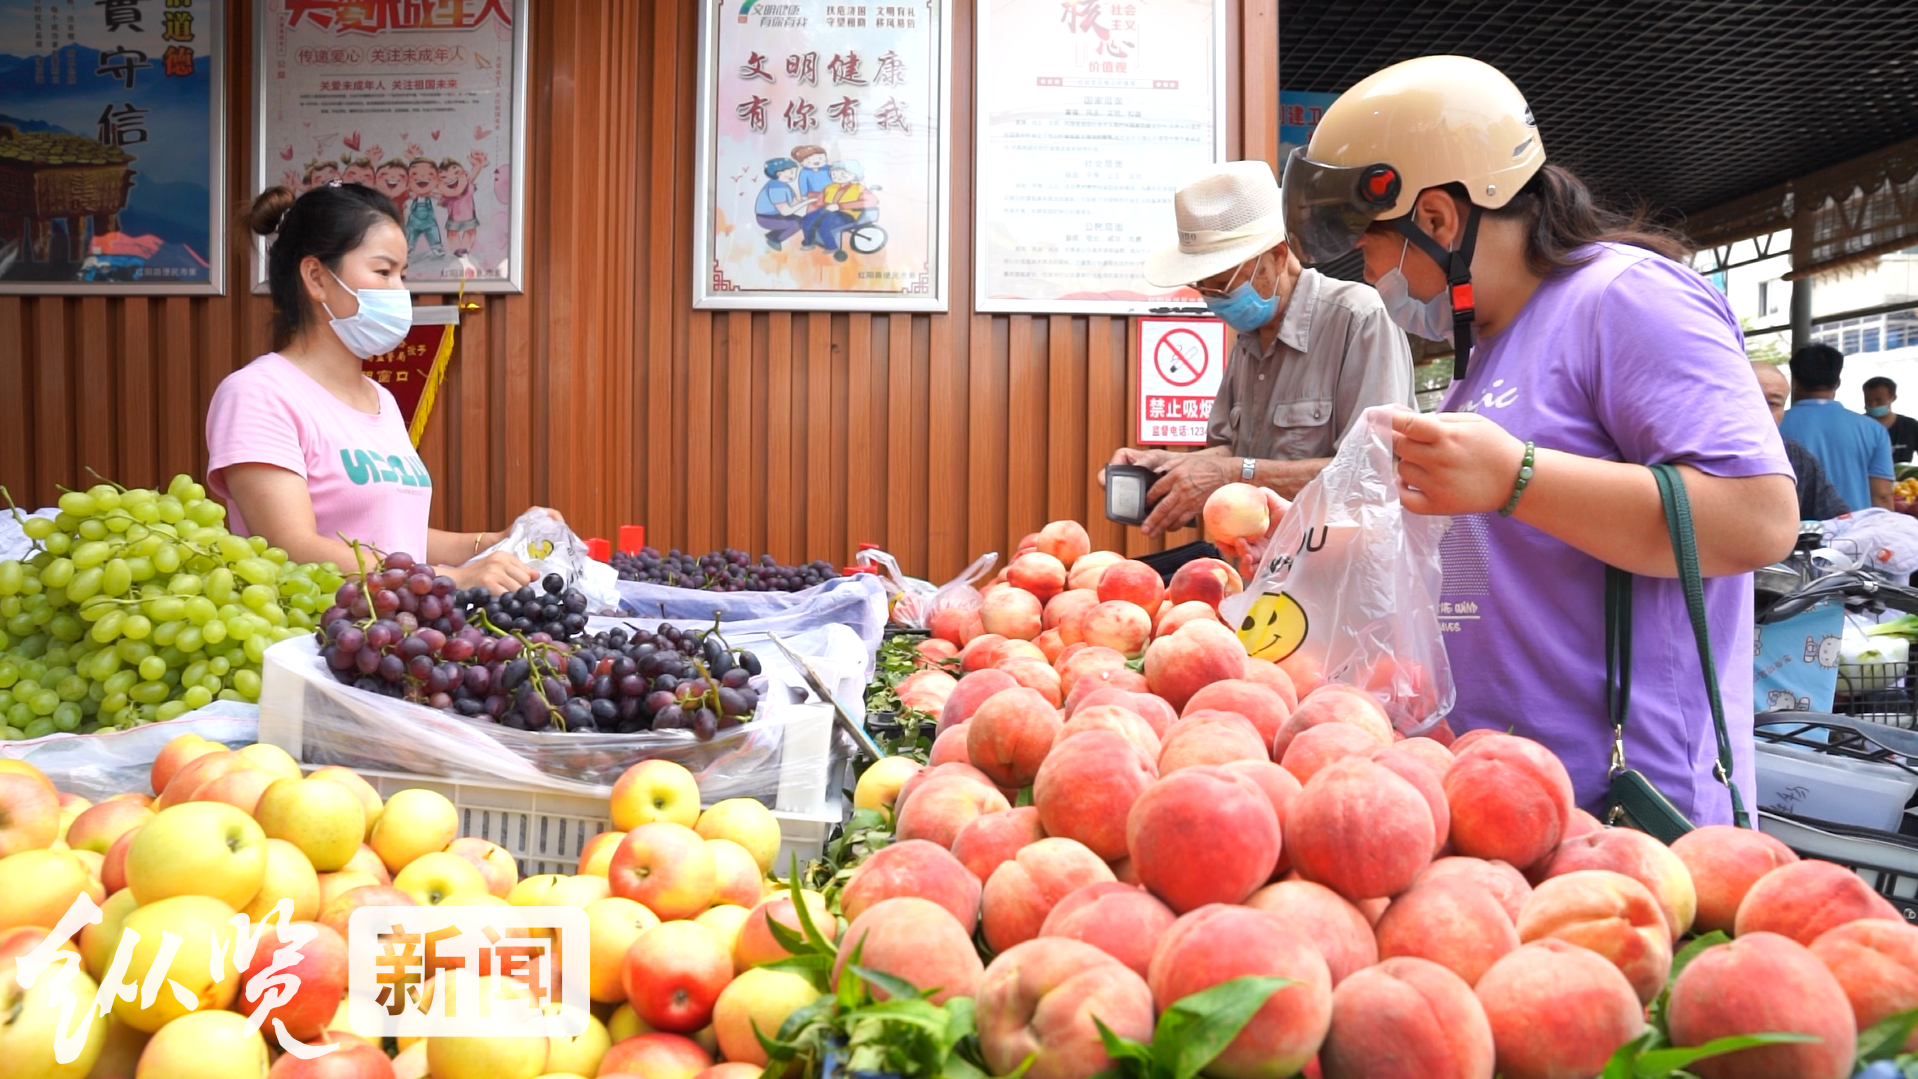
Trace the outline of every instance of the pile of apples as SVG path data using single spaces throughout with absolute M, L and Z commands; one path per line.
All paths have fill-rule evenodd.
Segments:
M 642 761 L 621 776 L 609 800 L 610 830 L 585 844 L 576 874 L 521 877 L 510 853 L 485 839 L 461 836 L 457 808 L 437 791 L 409 787 L 383 799 L 363 777 L 332 766 L 306 774 L 284 751 L 267 744 L 228 747 L 185 734 L 166 745 L 151 768 L 152 793 L 128 792 L 91 806 L 24 762 L 0 760 L 0 1074 L 10 1079 L 530 1079 L 543 1076 L 745 1079 L 759 1074 L 766 1059 L 752 1028 L 774 1033 L 787 1014 L 818 997 L 806 978 L 754 967 L 786 956 L 767 927 L 769 917 L 798 930 L 792 899 L 768 878 L 780 851 L 780 822 L 757 800 L 729 798 L 703 810 L 695 776 L 671 761 Z M 578 1038 L 403 1038 L 395 1058 L 349 1031 L 346 1009 L 348 918 L 361 906 L 582 907 L 589 921 L 592 1016 Z M 249 960 L 236 956 L 236 911 L 257 926 L 282 899 L 314 934 L 291 969 L 299 990 L 269 1013 L 259 1034 L 245 1034 L 246 1017 L 271 1000 L 262 994 L 281 939 L 276 921 L 263 930 Z M 60 964 L 44 969 L 25 990 L 15 977 L 19 959 L 44 944 L 81 894 L 100 906 L 103 916 L 57 946 L 80 957 L 81 970 L 63 990 Z M 76 1060 L 60 1065 L 54 1052 L 63 991 L 87 1007 L 105 977 L 134 988 L 92 1024 Z M 340 1044 L 311 1061 L 280 1050 L 274 1023 L 308 1045 Z M 113 966 L 125 930 L 140 934 L 124 970 Z M 822 927 L 836 927 L 817 892 L 803 895 Z M 162 951 L 163 932 L 181 942 L 169 960 Z
M 862 774 L 855 802 L 892 811 L 896 840 L 860 864 L 841 893 L 846 941 L 863 941 L 865 964 L 952 996 L 973 996 L 986 1061 L 1002 1075 L 1033 1054 L 1029 1079 L 1078 1079 L 1111 1067 L 1093 1019 L 1132 1039 L 1149 1040 L 1157 1013 L 1182 998 L 1243 975 L 1289 978 L 1204 1072 L 1218 1078 L 1409 1076 L 1470 1079 L 1593 1076 L 1647 1029 L 1647 1006 L 1670 987 L 1664 1018 L 1673 1043 L 1690 1047 L 1741 1033 L 1799 1032 L 1817 1041 L 1756 1047 L 1689 1066 L 1699 1076 L 1849 1077 L 1859 1030 L 1918 1004 L 1918 931 L 1850 869 L 1798 858 L 1772 836 L 1728 827 L 1699 828 L 1669 848 L 1643 833 L 1604 826 L 1577 807 L 1564 765 L 1538 742 L 1493 730 L 1404 738 L 1371 694 L 1249 657 L 1203 599 L 1168 603 L 1130 562 L 1083 554 L 1083 529 L 1062 521 L 1037 534 L 1042 586 L 1023 553 L 985 596 L 977 625 L 923 645 L 927 671 L 899 691 L 939 718 L 929 764 L 887 757 Z M 1703 951 L 1673 980 L 1673 956 L 1687 936 L 1713 931 L 1736 935 Z M 976 929 L 995 955 L 987 964 L 972 944 Z M 1142 673 L 1125 662 L 1142 647 Z

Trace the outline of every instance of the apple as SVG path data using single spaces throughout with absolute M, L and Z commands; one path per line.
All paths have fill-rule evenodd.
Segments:
M 426 1040 L 429 1071 L 433 1079 L 535 1079 L 545 1072 L 550 1050 L 549 1039 L 520 1037 L 433 1037 Z M 494 985 L 480 987 L 481 999 L 499 999 L 505 991 L 498 985 L 500 975 L 487 975 Z
M 625 831 L 606 831 L 591 837 L 581 848 L 578 873 L 605 876 L 609 874 L 611 859 L 624 835 Z
M 717 866 L 703 839 L 689 826 L 656 820 L 630 829 L 613 857 L 608 873 L 613 893 L 644 903 L 664 920 L 689 918 L 704 910 L 711 902 L 717 881 Z
M 163 935 L 177 941 L 177 948 L 161 977 L 176 983 L 195 1007 L 183 1006 L 172 986 L 161 989 L 146 1008 L 141 1006 L 142 993 L 113 999 L 113 1014 L 135 1028 L 152 1033 L 196 1010 L 228 1008 L 239 988 L 239 971 L 235 968 L 233 906 L 205 895 L 178 895 L 142 904 L 125 918 L 124 928 L 138 934 L 122 982 L 144 986 L 163 946 Z
M 268 743 L 254 743 L 234 751 L 254 767 L 267 771 L 277 777 L 299 779 L 302 774 L 299 764 L 287 751 L 276 745 Z
M 155 800 L 154 796 L 136 791 L 129 791 L 114 795 L 104 800 L 106 802 L 130 801 L 147 808 L 152 808 Z
M 127 884 L 143 906 L 158 899 L 187 895 L 210 895 L 236 910 L 247 906 L 260 889 L 266 866 L 266 837 L 257 823 L 233 806 L 215 802 L 189 802 L 163 809 L 137 831 L 126 858 Z
M 28 775 L 10 771 L 0 773 L 0 859 L 23 851 L 47 849 L 59 838 L 61 818 L 57 795 L 50 785 Z
M 704 925 L 716 934 L 730 955 L 735 955 L 739 935 L 752 912 L 750 908 L 731 904 L 717 904 L 693 919 L 696 923 Z M 735 973 L 738 965 L 735 960 Z
M 414 906 L 419 905 L 410 894 L 392 886 L 373 885 L 355 888 L 340 895 L 323 906 L 319 921 L 345 938 L 348 934 L 349 921 L 353 911 L 366 906 Z
M 343 869 L 360 871 L 374 877 L 382 884 L 391 884 L 392 877 L 377 853 L 370 845 L 363 842 L 359 850 Z
M 280 778 L 263 768 L 249 767 L 230 772 L 200 786 L 192 800 L 220 802 L 231 805 L 250 815 L 255 815 L 262 796 L 268 787 Z
M 448 897 L 462 892 L 489 893 L 486 881 L 478 868 L 469 860 L 456 854 L 442 851 L 423 855 L 413 860 L 396 874 L 392 886 L 411 895 L 418 904 L 424 906 L 440 906 Z
M 97 904 L 105 899 L 104 888 L 92 879 L 84 863 L 70 851 L 28 850 L 0 859 L 0 931 L 22 926 L 55 927 L 81 894 L 87 894 Z
M 100 873 L 101 882 L 109 894 L 126 888 L 126 877 L 125 866 L 127 854 L 140 828 L 136 827 L 121 834 L 111 845 L 104 858 Z
M 639 1018 L 630 1003 L 621 1003 L 607 1020 L 608 1031 L 615 1045 L 643 1033 L 653 1033 L 652 1029 Z
M 708 838 L 706 846 L 714 861 L 716 873 L 714 890 L 711 901 L 715 904 L 731 904 L 750 909 L 761 901 L 763 889 L 763 874 L 754 857 L 747 849 L 732 840 L 720 838 Z
M 93 1021 L 75 1059 L 69 1064 L 59 1064 L 55 1054 L 64 994 L 88 1007 L 97 991 L 97 983 L 85 974 L 76 971 L 71 981 L 63 985 L 64 978 L 55 967 L 44 968 L 31 989 L 22 989 L 17 978 L 17 959 L 0 960 L 0 1063 L 0 1067 L 10 1079 L 86 1079 L 103 1052 L 107 1035 L 107 1024 Z
M 667 1032 L 647 1032 L 616 1042 L 602 1060 L 599 1075 L 609 1079 L 692 1079 L 713 1064 L 712 1053 L 691 1038 Z
M 612 1044 L 608 1031 L 600 1020 L 588 1015 L 586 1030 L 574 1037 L 554 1037 L 549 1040 L 548 1060 L 545 1066 L 547 1075 L 564 1074 L 583 1076 L 597 1076 L 602 1059 Z
M 155 815 L 150 809 L 132 802 L 107 800 L 91 807 L 80 814 L 68 829 L 67 841 L 70 848 L 76 850 L 89 850 L 105 855 L 117 838 L 125 832 L 139 827 Z
M 611 890 L 608 878 L 592 875 L 561 876 L 544 894 L 540 906 L 569 906 L 584 909 L 593 903 L 609 897 Z
M 413 1044 L 405 1046 L 390 1062 L 392 1079 L 429 1079 L 426 1041 L 418 1038 Z M 269 1079 L 307 1079 L 292 1073 L 284 1076 L 269 1075 Z M 388 1079 L 383 1075 L 369 1075 L 362 1079 Z
M 0 774 L 15 774 L 22 775 L 37 781 L 58 798 L 60 794 L 52 780 L 39 769 L 28 762 L 11 758 L 0 758 Z
M 343 785 L 323 780 L 284 778 L 275 780 L 260 797 L 256 816 L 266 835 L 293 843 L 305 854 L 317 872 L 339 871 L 358 852 L 365 830 L 363 810 L 359 799 Z
M 540 874 L 520 880 L 509 892 L 507 900 L 511 906 L 538 906 L 545 905 L 546 895 L 561 881 L 567 879 L 563 874 Z
M 267 839 L 266 869 L 260 888 L 253 899 L 242 911 L 254 922 L 264 921 L 281 899 L 290 900 L 292 921 L 311 921 L 317 918 L 321 907 L 321 890 L 318 876 L 303 853 L 291 843 L 278 839 Z
M 719 995 L 733 978 L 733 958 L 716 933 L 705 926 L 691 921 L 667 921 L 642 933 L 628 950 L 622 975 L 627 996 L 638 1016 L 654 1029 L 688 1034 L 709 1025 Z
M 290 1036 L 307 1043 L 319 1035 L 332 1019 L 347 988 L 348 958 L 345 939 L 331 927 L 311 922 L 298 923 L 314 935 L 295 949 L 293 933 L 283 933 L 278 922 L 263 927 L 249 964 L 241 978 L 241 989 L 232 1006 L 247 1017 L 268 1006 L 270 997 L 286 995 L 286 988 L 269 988 L 272 982 L 289 977 L 298 981 L 289 998 L 269 1012 L 261 1027 L 272 1031 L 272 1020 L 280 1020 Z M 294 949 L 291 961 L 282 965 L 277 954 L 283 949 Z M 258 994 L 249 990 L 256 979 L 261 981 Z
M 109 1016 L 95 1021 L 106 1027 L 104 1048 L 87 1079 L 134 1079 L 139 1057 L 151 1036 Z
M 423 854 L 443 851 L 458 837 L 459 821 L 457 809 L 443 794 L 421 788 L 409 788 L 394 793 L 388 800 L 378 822 L 373 828 L 369 841 L 390 873 L 397 873 L 409 863 Z
M 781 844 L 780 820 L 763 803 L 751 798 L 733 798 L 718 802 L 700 816 L 694 830 L 702 837 L 708 839 L 726 839 L 737 843 L 753 856 L 762 876 L 772 872 Z
M 446 852 L 466 858 L 478 868 L 486 883 L 486 892 L 504 898 L 519 880 L 517 863 L 509 851 L 487 840 L 476 837 L 463 837 L 452 841 Z
M 0 962 L 26 955 L 32 952 L 52 936 L 53 931 L 39 926 L 20 926 L 0 931 Z M 69 939 L 58 944 L 55 950 L 71 952 L 78 956 L 83 954 L 74 939 Z
M 101 906 L 103 920 L 83 927 L 79 936 L 80 953 L 86 969 L 97 979 L 104 977 L 120 944 L 125 919 L 139 906 L 130 891 L 122 889 L 107 898 Z
M 150 785 L 156 795 L 164 791 L 175 773 L 187 763 L 199 756 L 214 752 L 222 751 L 226 748 L 219 743 L 211 742 L 196 734 L 183 734 L 169 741 L 157 755 L 150 773 Z
M 248 1034 L 246 1018 L 231 1011 L 203 1010 L 183 1015 L 152 1035 L 141 1055 L 135 1079 L 261 1079 L 268 1071 L 268 1052 L 265 1038 L 258 1030 Z
M 268 1073 L 267 1079 L 403 1079 L 427 1079 L 426 1046 L 421 1038 L 410 1056 L 404 1052 L 390 1062 L 383 1051 L 371 1042 L 347 1032 L 330 1030 L 309 1041 L 309 1045 L 338 1044 L 338 1048 L 308 1061 L 289 1053 L 281 1055 Z M 402 1072 L 404 1066 L 415 1070 Z
M 335 764 L 316 769 L 308 778 L 337 783 L 352 791 L 361 802 L 365 818 L 366 831 L 362 839 L 370 839 L 373 830 L 383 812 L 384 803 L 377 790 L 361 776 L 347 768 Z
M 158 811 L 196 799 L 199 790 L 214 780 L 232 772 L 253 767 L 251 763 L 231 751 L 221 749 L 190 761 L 176 773 L 165 791 L 161 792 L 153 808 Z
M 588 904 L 585 909 L 589 921 L 591 950 L 590 975 L 590 995 L 592 1000 L 603 1003 L 620 1003 L 627 999 L 622 977 L 625 957 L 632 943 L 644 932 L 660 924 L 660 919 L 642 904 L 626 898 L 607 897 Z
M 714 1010 L 713 1022 L 722 1054 L 727 1060 L 763 1066 L 770 1061 L 758 1038 L 774 1039 L 787 1018 L 795 1011 L 814 1002 L 822 995 L 805 976 L 789 972 L 755 968 L 742 973 L 721 992 Z
M 664 821 L 692 827 L 700 815 L 700 798 L 696 777 L 683 766 L 671 761 L 651 759 L 630 766 L 615 782 L 609 803 L 615 830 L 627 831 L 646 823 Z
M 335 899 L 349 891 L 362 887 L 390 885 L 391 881 L 384 881 L 370 874 L 356 870 L 342 870 L 337 872 L 316 875 L 319 892 L 319 904 L 322 909 Z

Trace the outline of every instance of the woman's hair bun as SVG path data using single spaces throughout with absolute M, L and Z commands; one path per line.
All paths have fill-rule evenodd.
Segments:
M 294 204 L 296 195 L 286 186 L 274 186 L 261 193 L 254 201 L 247 215 L 247 223 L 252 232 L 262 236 L 272 236 L 276 234 L 285 214 Z

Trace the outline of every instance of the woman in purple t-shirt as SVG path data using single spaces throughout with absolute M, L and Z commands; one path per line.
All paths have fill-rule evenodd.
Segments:
M 274 237 L 267 268 L 276 349 L 223 379 L 211 403 L 206 425 L 209 487 L 227 502 L 235 531 L 262 536 L 297 561 L 332 561 L 346 568 L 355 564 L 350 539 L 433 563 L 464 588 L 483 585 L 497 592 L 530 583 L 537 574 L 509 552 L 475 556 L 505 533 L 452 533 L 428 527 L 432 483 L 389 391 L 363 374 L 362 361 L 402 344 L 411 322 L 411 301 L 403 283 L 408 250 L 392 200 L 369 187 L 337 183 L 314 188 L 296 199 L 286 187 L 271 188 L 255 200 L 248 219 L 254 233 Z
M 1498 71 L 1469 58 L 1441 56 L 1403 62 L 1361 81 L 1327 110 L 1309 146 L 1295 152 L 1284 174 L 1289 236 L 1307 260 L 1321 263 L 1357 248 L 1391 315 L 1408 332 L 1455 342 L 1457 378 L 1440 416 L 1401 415 L 1395 423 L 1403 504 L 1413 512 L 1451 515 L 1440 614 L 1458 693 L 1454 727 L 1509 729 L 1547 744 L 1567 764 L 1581 808 L 1597 813 L 1607 793 L 1612 739 L 1605 694 L 1604 581 L 1608 564 L 1644 578 L 1635 582 L 1633 679 L 1625 758 L 1698 824 L 1729 821 L 1729 797 L 1713 774 L 1717 744 L 1651 463 L 1678 463 L 1694 514 L 1717 668 L 1740 789 L 1751 791 L 1752 570 L 1783 558 L 1796 540 L 1797 508 L 1790 466 L 1744 354 L 1741 331 L 1722 295 L 1687 265 L 1679 239 L 1598 208 L 1573 174 L 1548 163 L 1523 95 Z

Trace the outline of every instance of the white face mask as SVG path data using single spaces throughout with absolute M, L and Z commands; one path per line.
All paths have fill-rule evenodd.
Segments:
M 362 360 L 389 352 L 404 341 L 412 325 L 412 305 L 409 291 L 403 288 L 353 290 L 333 274 L 340 286 L 357 299 L 359 304 L 357 312 L 349 318 L 332 317 L 330 306 L 322 303 L 330 318 L 330 325 L 348 350 Z
M 1402 272 L 1402 266 L 1409 243 L 1408 239 L 1402 249 L 1400 264 L 1381 276 L 1375 287 L 1392 320 L 1407 332 L 1429 340 L 1451 342 L 1453 338 L 1453 316 L 1448 291 L 1442 291 L 1430 300 L 1421 301 L 1409 295 L 1409 283 Z

